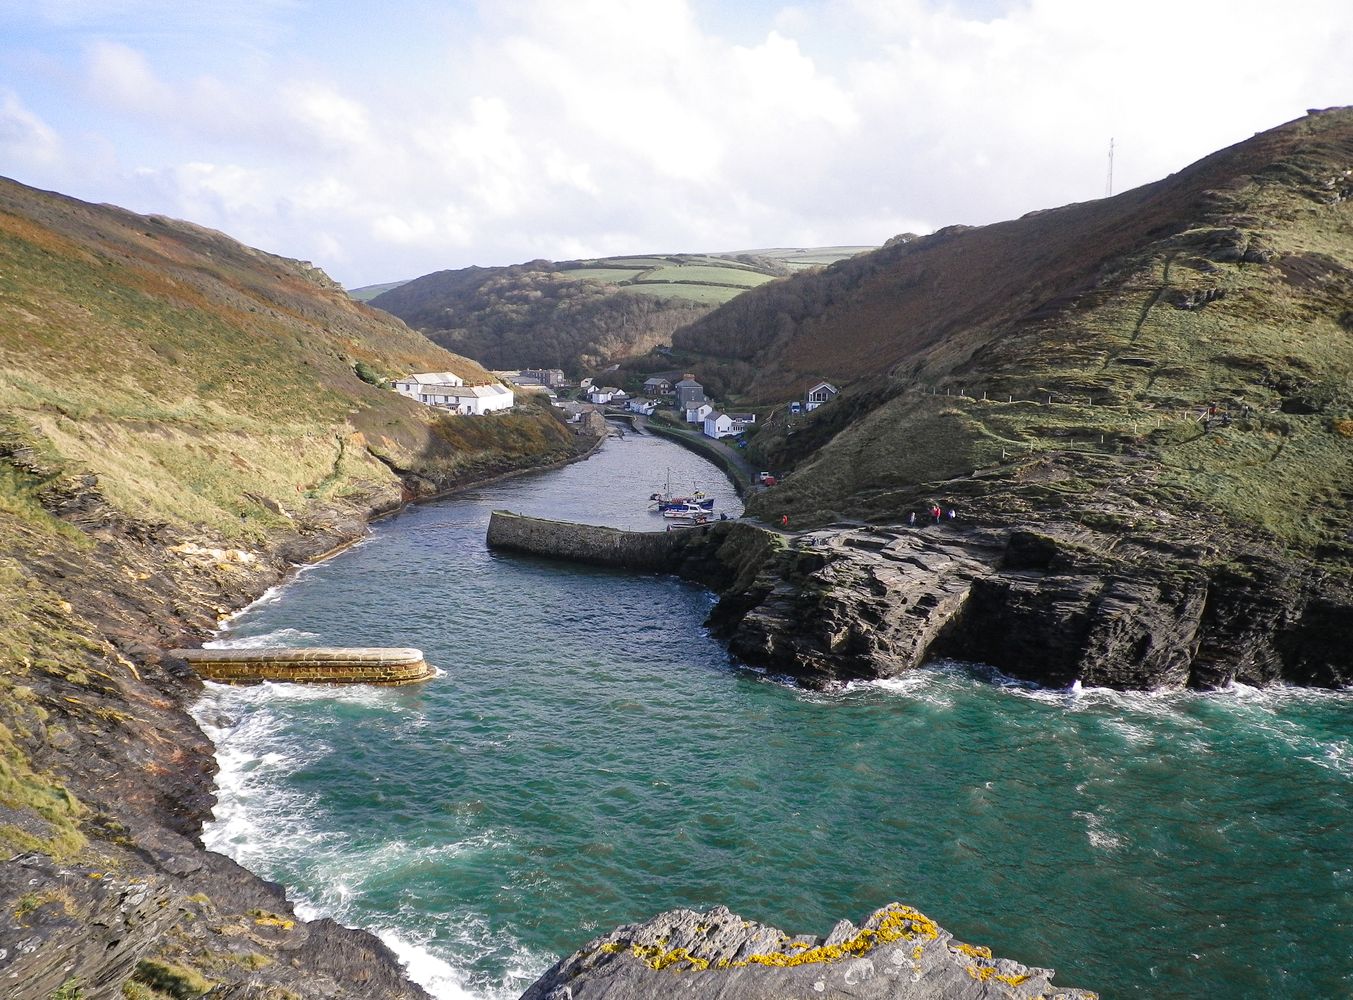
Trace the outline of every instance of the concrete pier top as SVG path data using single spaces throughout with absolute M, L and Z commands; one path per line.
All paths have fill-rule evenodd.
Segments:
M 231 683 L 255 683 L 263 681 L 393 685 L 415 683 L 433 677 L 433 670 L 425 663 L 421 649 L 406 647 L 256 647 L 217 649 L 177 649 L 169 652 L 189 662 L 203 679 Z

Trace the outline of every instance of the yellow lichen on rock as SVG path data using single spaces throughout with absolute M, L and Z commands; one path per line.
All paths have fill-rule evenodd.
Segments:
M 989 959 L 993 957 L 992 951 L 988 947 L 982 946 L 978 946 L 965 943 L 958 943 L 951 945 L 952 949 L 970 957 Z
M 972 978 L 979 981 L 996 980 L 1012 987 L 1018 986 L 1032 977 L 1027 974 L 1001 974 L 995 966 L 977 966 L 969 965 L 965 969 Z

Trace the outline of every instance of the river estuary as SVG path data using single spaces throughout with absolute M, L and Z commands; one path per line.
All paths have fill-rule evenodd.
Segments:
M 947 664 L 829 695 L 799 691 L 737 665 L 701 627 L 714 599 L 693 584 L 489 553 L 483 541 L 491 509 L 661 531 L 645 500 L 670 475 L 678 490 L 697 484 L 718 496 L 717 511 L 739 512 L 733 490 L 712 465 L 668 442 L 632 434 L 579 464 L 482 488 L 381 521 L 366 542 L 300 575 L 229 623 L 222 645 L 416 645 L 443 672 L 428 685 L 398 690 L 210 685 L 196 713 L 218 746 L 220 801 L 205 843 L 286 886 L 304 915 L 323 914 L 380 933 L 435 997 L 513 998 L 551 963 L 603 930 L 677 906 L 705 908 L 718 903 L 793 932 L 825 933 L 839 916 L 856 920 L 893 899 L 914 905 L 960 937 L 1026 963 L 1056 967 L 1060 984 L 1099 989 L 1106 998 L 1353 997 L 1353 693 L 1288 690 L 1153 694 L 1032 690 L 973 665 Z

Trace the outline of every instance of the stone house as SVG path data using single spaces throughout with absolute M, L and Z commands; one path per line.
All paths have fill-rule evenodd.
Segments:
M 679 409 L 688 409 L 706 402 L 706 398 L 702 384 L 694 380 L 694 376 L 688 373 L 684 378 L 675 384 L 674 389 L 676 396 L 676 404 Z

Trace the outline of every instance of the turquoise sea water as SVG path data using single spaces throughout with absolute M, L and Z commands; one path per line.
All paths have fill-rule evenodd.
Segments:
M 443 674 L 421 688 L 400 690 L 210 686 L 197 713 L 219 748 L 221 800 L 206 843 L 285 885 L 302 909 L 380 932 L 436 997 L 513 997 L 551 963 L 595 934 L 671 907 L 720 904 L 793 932 L 820 933 L 894 899 L 915 905 L 959 936 L 1113 997 L 1353 996 L 1353 693 L 1282 690 L 1160 695 L 1046 691 L 1017 685 L 977 665 L 947 664 L 829 695 L 801 692 L 735 664 L 701 628 L 713 598 L 690 584 L 489 553 L 482 540 L 493 507 L 633 527 L 662 527 L 642 501 L 666 477 L 718 491 L 721 510 L 738 510 L 730 489 L 704 461 L 664 441 L 630 436 L 586 462 L 410 511 L 377 526 L 369 541 L 299 577 L 231 623 L 226 644 L 415 644 Z

